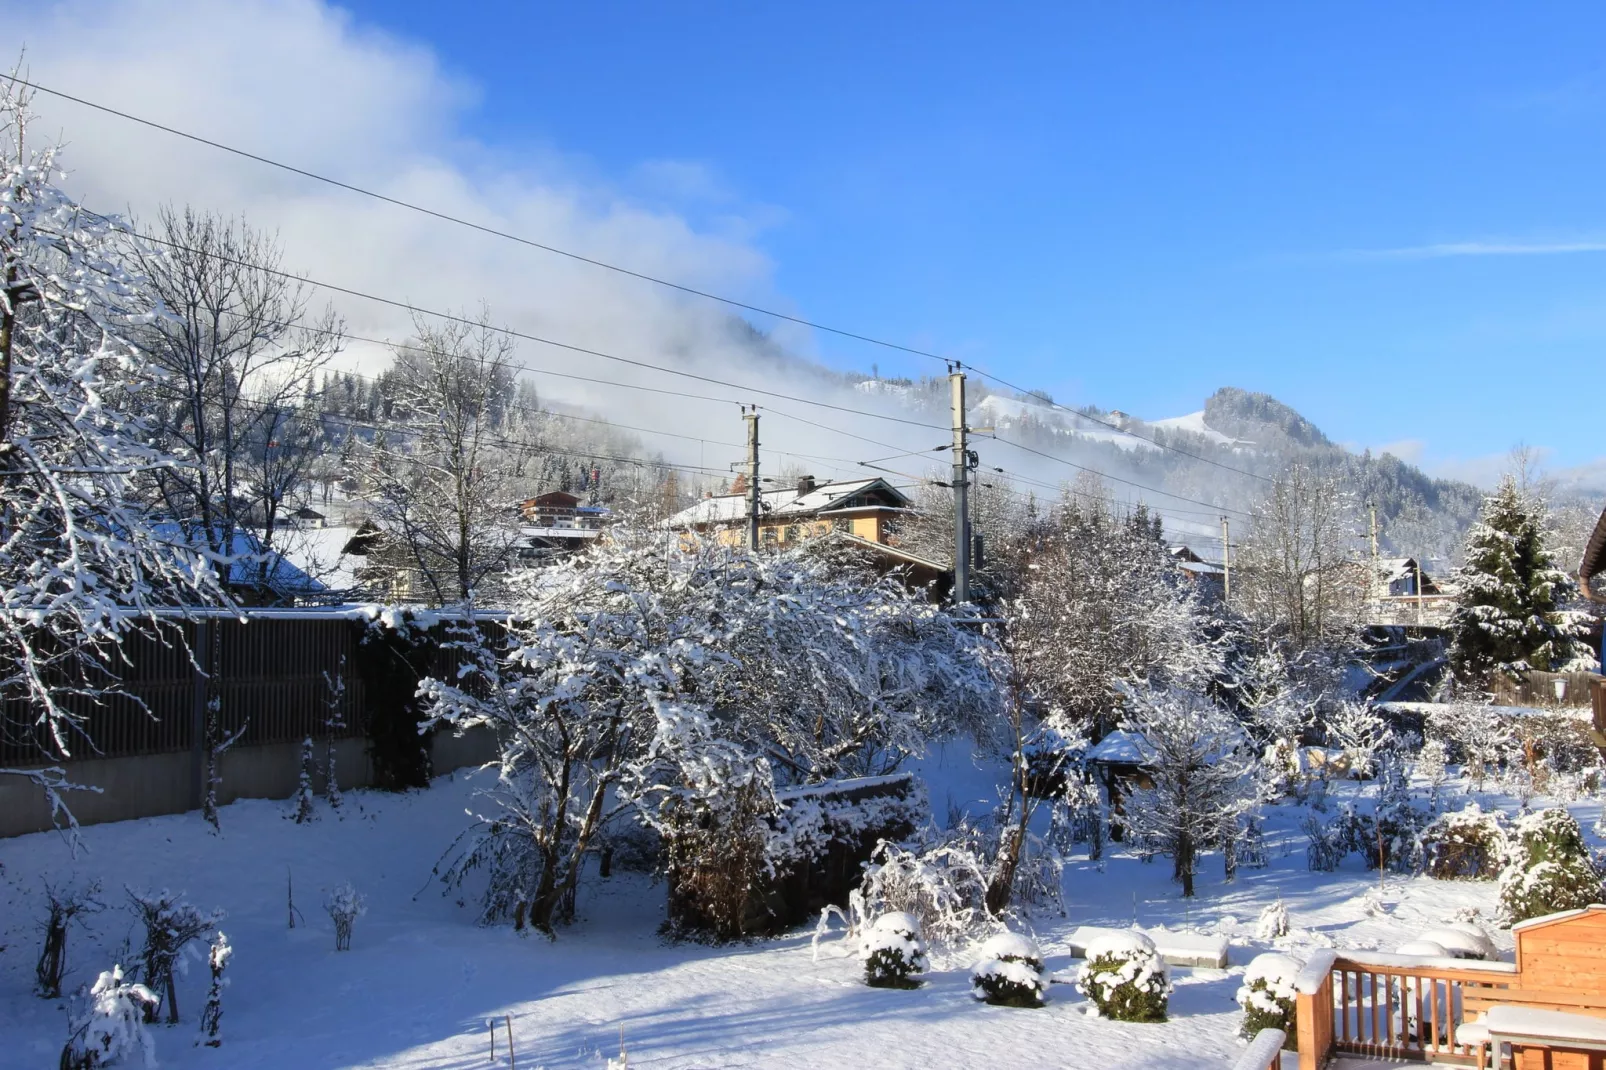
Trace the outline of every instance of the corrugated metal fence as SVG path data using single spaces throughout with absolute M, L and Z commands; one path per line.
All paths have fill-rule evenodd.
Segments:
M 333 614 L 326 616 L 259 615 L 178 621 L 159 629 L 145 626 L 127 636 L 122 649 L 128 663 L 112 666 L 124 692 L 99 701 L 87 696 L 61 695 L 61 704 L 83 719 L 84 738 L 72 740 L 69 760 L 124 757 L 186 751 L 198 747 L 203 733 L 207 681 L 203 673 L 212 639 L 218 643 L 220 715 L 225 737 L 244 727 L 242 746 L 294 742 L 308 736 L 346 738 L 363 736 L 366 702 L 357 656 L 366 621 Z M 41 725 L 30 738 L 0 738 L 0 765 L 24 765 L 59 759 Z M 331 691 L 325 676 L 344 679 L 345 690 L 336 710 L 341 726 L 329 729 Z M 455 670 L 455 652 L 437 651 L 431 671 L 444 674 Z

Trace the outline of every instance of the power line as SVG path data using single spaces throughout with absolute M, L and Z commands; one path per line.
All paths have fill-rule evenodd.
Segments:
M 1088 473 L 1158 495 L 1201 505 L 1218 512 L 1228 512 L 1247 517 L 1252 517 L 1252 513 L 1230 507 L 1223 506 L 1152 487 L 1090 468 L 1007 439 L 994 439 L 1023 451 Z
M 19 85 L 246 159 L 452 224 L 694 296 L 842 337 L 940 361 L 949 359 L 938 354 L 781 312 L 624 267 L 387 195 L 145 118 L 12 75 L 10 80 Z
M 1035 396 L 1032 392 L 989 372 L 942 355 L 735 299 L 598 259 L 472 221 L 321 174 L 21 78 L 12 75 L 11 81 L 46 94 L 308 179 L 485 234 L 701 298 L 834 335 L 933 360 L 968 367 L 985 378 L 1025 396 Z M 1145 436 L 1046 399 L 1046 404 L 1151 445 L 1232 472 L 1269 483 L 1276 480 Z M 341 290 L 363 298 L 369 296 Z
M 573 352 L 734 389 L 880 420 L 941 431 L 947 429 L 935 424 L 813 400 L 759 387 L 735 383 L 559 341 L 505 327 L 483 323 L 461 315 L 428 309 L 409 302 L 377 295 L 208 251 L 204 252 L 170 240 L 136 232 L 134 236 L 170 248 L 211 257 L 221 262 L 249 268 L 292 281 L 453 323 L 480 329 Z

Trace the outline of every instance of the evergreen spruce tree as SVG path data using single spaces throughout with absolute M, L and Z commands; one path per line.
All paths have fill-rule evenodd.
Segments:
M 1580 616 L 1563 608 L 1576 586 L 1570 575 L 1557 566 L 1544 534 L 1544 502 L 1522 492 L 1509 474 L 1485 502 L 1480 520 L 1468 533 L 1464 565 L 1455 574 L 1461 590 L 1451 622 L 1451 666 L 1459 682 L 1483 688 L 1497 672 L 1519 675 L 1530 670 L 1551 671 L 1591 657 L 1588 648 L 1579 641 Z

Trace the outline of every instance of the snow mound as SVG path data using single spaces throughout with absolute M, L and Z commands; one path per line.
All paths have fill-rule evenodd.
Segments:
M 1442 946 L 1447 954 L 1455 958 L 1486 960 L 1496 957 L 1496 949 L 1490 938 L 1475 926 L 1463 923 L 1458 923 L 1444 927 L 1432 929 L 1420 934 L 1417 939 L 1421 942 L 1430 942 Z
M 1041 954 L 1035 942 L 1029 938 L 1014 932 L 1003 932 L 990 937 L 980 948 L 979 959 L 983 962 L 989 959 L 1005 960 L 1010 959 L 1041 961 Z
M 888 912 L 878 917 L 871 927 L 874 932 L 899 932 L 918 936 L 921 932 L 919 923 L 913 914 L 906 912 Z
M 1150 937 L 1140 931 L 1113 930 L 1090 941 L 1086 948 L 1085 957 L 1090 960 L 1106 955 L 1123 956 L 1138 952 L 1156 953 L 1156 945 Z
M 1439 958 L 1452 957 L 1450 951 L 1439 943 L 1428 939 L 1418 938 L 1401 945 L 1396 949 L 1395 954 L 1417 957 L 1428 957 Z
M 1291 994 L 1294 990 L 1295 982 L 1304 965 L 1300 960 L 1290 955 L 1281 953 L 1267 953 L 1256 956 L 1246 968 L 1243 977 L 1244 986 L 1258 980 L 1267 982 L 1271 986 L 1288 989 Z

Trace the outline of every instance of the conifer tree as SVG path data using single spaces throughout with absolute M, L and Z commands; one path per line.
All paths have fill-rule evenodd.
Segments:
M 1508 474 L 1494 494 L 1485 500 L 1482 515 L 1466 537 L 1465 565 L 1456 572 L 1461 592 L 1451 622 L 1452 639 L 1451 664 L 1458 681 L 1484 688 L 1495 673 L 1521 674 L 1530 670 L 1551 671 L 1591 658 L 1587 647 L 1578 640 L 1581 622 L 1579 615 L 1563 608 L 1575 587 L 1572 577 L 1558 567 L 1545 537 L 1543 501 L 1523 492 Z

